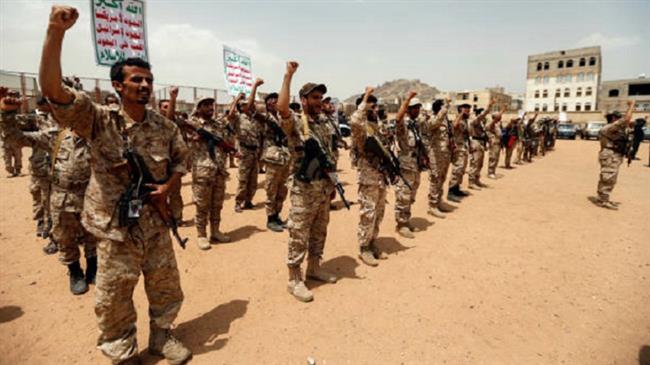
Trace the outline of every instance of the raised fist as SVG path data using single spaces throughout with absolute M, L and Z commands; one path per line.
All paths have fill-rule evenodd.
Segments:
M 53 5 L 51 10 L 49 22 L 49 27 L 54 28 L 65 31 L 74 25 L 79 16 L 78 11 L 74 8 L 69 6 L 59 5 Z
M 365 88 L 365 94 L 368 95 L 372 95 L 374 92 L 374 87 L 369 86 Z
M 417 94 L 418 93 L 414 91 L 410 91 L 408 94 L 407 98 L 410 99 L 414 98 Z
M 5 87 L 0 87 L 0 110 L 8 112 L 10 111 L 14 111 L 18 110 L 23 100 L 20 98 L 8 96 L 10 94 L 9 90 Z
M 176 99 L 178 95 L 179 91 L 179 88 L 176 86 L 171 86 L 169 90 L 170 99 L 171 98 Z
M 239 101 L 245 98 L 246 94 L 245 96 L 245 93 L 241 92 L 237 95 L 236 100 Z
M 286 65 L 286 70 L 288 74 L 293 75 L 296 71 L 299 66 L 299 65 L 297 62 L 293 61 L 288 61 Z
M 260 86 L 264 84 L 264 80 L 260 78 L 257 78 L 255 82 L 255 86 Z
M 635 100 L 628 100 L 627 104 L 631 107 L 635 105 Z

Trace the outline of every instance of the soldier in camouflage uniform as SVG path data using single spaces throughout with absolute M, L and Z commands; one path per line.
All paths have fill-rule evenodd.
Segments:
M 257 88 L 263 84 L 263 80 L 257 79 L 254 84 L 247 103 L 243 104 L 237 104 L 237 110 L 232 110 L 228 115 L 228 120 L 232 123 L 238 142 L 241 158 L 238 173 L 238 185 L 235 200 L 235 212 L 241 212 L 245 209 L 251 209 L 254 207 L 252 201 L 257 189 L 257 181 L 259 170 L 259 164 L 258 166 L 260 146 L 262 145 L 263 127 L 253 116 L 255 105 L 255 97 Z
M 495 100 L 491 100 L 484 111 L 480 109 L 475 110 L 476 118 L 472 120 L 468 123 L 468 131 L 470 138 L 470 164 L 468 172 L 469 187 L 470 189 L 479 190 L 488 186 L 480 181 L 480 176 L 484 163 L 485 152 L 487 148 L 488 137 L 486 131 L 485 120 L 490 110 L 495 103 Z
M 452 168 L 448 191 L 448 199 L 454 202 L 460 202 L 462 198 L 469 196 L 470 194 L 460 189 L 467 166 L 468 158 L 469 126 L 467 121 L 469 117 L 471 106 L 468 104 L 462 104 L 457 107 L 458 114 L 455 120 L 452 124 L 452 142 L 454 146 L 452 158 Z M 483 114 L 482 119 L 485 118 Z
M 7 177 L 15 177 L 21 175 L 22 163 L 22 148 L 23 146 L 13 139 L 13 131 L 19 121 L 16 117 L 11 120 L 12 125 L 7 121 L 3 120 L 0 124 L 0 136 L 2 139 L 3 157 L 6 171 L 10 175 Z M 19 99 L 20 95 L 18 92 L 14 91 L 5 90 L 6 96 L 12 100 L 20 106 L 21 102 Z
M 158 101 L 159 110 L 162 115 L 179 125 L 181 121 L 176 121 L 176 105 L 179 89 L 175 86 L 171 86 L 169 92 L 169 99 L 163 99 Z M 171 211 L 174 218 L 179 225 L 183 225 L 183 209 L 184 205 L 181 193 L 182 184 L 178 184 L 178 186 L 173 187 L 173 188 L 169 195 L 169 202 Z M 182 133 L 183 138 L 187 144 L 186 134 Z M 190 158 L 187 162 L 191 162 Z
M 54 117 L 62 127 L 69 127 L 91 145 L 91 175 L 84 200 L 84 208 L 81 218 L 83 226 L 99 240 L 97 249 L 98 261 L 95 308 L 100 331 L 97 346 L 115 364 L 139 364 L 136 330 L 136 313 L 132 296 L 141 272 L 144 276 L 144 285 L 149 303 L 150 331 L 148 351 L 152 354 L 165 357 L 170 364 L 185 364 L 193 355 L 171 332 L 170 328 L 180 309 L 183 299 L 178 270 L 168 227 L 153 205 L 160 207 L 166 204 L 170 187 L 179 183 L 185 168 L 187 149 L 177 126 L 156 112 L 147 108 L 153 87 L 153 79 L 149 64 L 140 59 L 131 58 L 115 63 L 111 68 L 111 81 L 123 102 L 118 112 L 92 102 L 85 93 L 62 86 L 60 57 L 64 34 L 78 19 L 78 11 L 71 7 L 54 5 L 52 9 L 43 49 L 39 79 L 43 94 L 53 105 Z M 140 206 L 137 201 L 128 197 L 125 211 L 122 197 L 131 181 L 124 154 L 130 150 L 139 154 L 155 180 L 166 182 L 147 186 L 152 189 L 147 198 L 148 204 Z M 118 217 L 129 216 L 127 223 Z
M 377 258 L 385 258 L 375 244 L 383 218 L 385 210 L 388 178 L 380 170 L 378 158 L 364 149 L 367 138 L 375 138 L 386 149 L 390 148 L 386 126 L 379 119 L 377 113 L 377 99 L 371 93 L 375 90 L 371 87 L 367 87 L 363 98 L 357 98 L 357 109 L 352 115 L 350 124 L 352 131 L 352 143 L 358 157 L 357 166 L 359 187 L 360 217 L 357 233 L 360 249 L 359 258 L 366 264 L 370 266 L 378 266 Z
M 445 100 L 437 100 L 433 102 L 432 107 L 433 117 L 428 120 L 424 129 L 430 137 L 429 148 L 428 147 L 430 167 L 429 180 L 429 203 L 428 214 L 441 219 L 447 218 L 445 214 L 453 211 L 454 207 L 443 200 L 443 186 L 446 179 L 449 168 L 451 156 L 447 115 L 449 109 L 450 99 Z
M 628 112 L 624 115 L 617 111 L 606 115 L 608 123 L 599 133 L 601 149 L 599 153 L 600 173 L 597 189 L 598 198 L 597 196 L 596 204 L 604 208 L 618 210 L 618 204 L 610 201 L 610 195 L 617 181 L 618 172 L 619 168 L 627 154 L 630 147 L 630 142 L 628 136 L 628 128 L 632 127 L 634 123 L 632 117 L 634 111 L 635 101 L 631 100 L 628 103 Z
M 270 93 L 264 98 L 266 109 L 265 113 L 256 113 L 255 118 L 261 121 L 264 126 L 264 134 L 262 160 L 265 163 L 266 169 L 265 185 L 266 195 L 265 207 L 267 216 L 267 228 L 276 232 L 284 232 L 285 224 L 279 216 L 288 193 L 288 189 L 286 184 L 289 174 L 291 155 L 288 146 L 288 141 L 286 135 L 280 126 L 279 116 L 277 110 L 278 93 Z
M 502 147 L 505 148 L 506 152 L 504 164 L 506 169 L 511 169 L 513 168 L 511 164 L 512 156 L 516 146 L 518 146 L 519 132 L 519 126 L 522 118 L 516 117 L 517 118 L 512 118 L 503 131 L 502 136 Z
M 486 132 L 488 139 L 488 152 L 489 156 L 488 165 L 488 178 L 493 179 L 497 179 L 496 172 L 501 150 L 501 139 L 502 135 L 501 130 L 501 122 L 502 116 L 508 106 L 503 103 L 501 110 L 492 114 L 491 121 L 486 124 Z
M 52 219 L 50 213 L 50 176 L 51 164 L 50 149 L 41 146 L 37 144 L 32 144 L 32 154 L 29 159 L 31 180 L 30 185 L 30 192 L 32 196 L 33 206 L 33 219 L 37 221 L 37 236 L 45 238 L 49 236 L 50 230 L 52 226 Z M 40 98 L 37 102 L 37 106 L 40 112 L 37 116 L 38 126 L 39 130 L 49 130 L 55 127 L 56 123 L 51 119 L 49 107 L 45 99 Z M 53 250 L 56 251 L 56 246 L 52 241 L 53 249 L 44 250 L 48 253 Z
M 409 182 L 410 189 L 401 179 L 395 184 L 395 207 L 396 231 L 404 238 L 415 238 L 413 232 L 418 230 L 410 223 L 411 213 L 411 207 L 414 202 L 420 182 L 421 171 L 429 167 L 422 164 L 420 152 L 426 154 L 426 147 L 420 133 L 426 117 L 420 115 L 421 103 L 415 96 L 416 92 L 410 92 L 402 104 L 396 118 L 396 137 L 398 148 L 398 157 L 404 178 Z
M 226 182 L 229 175 L 225 166 L 226 155 L 219 147 L 214 148 L 214 160 L 210 155 L 209 144 L 194 132 L 190 138 L 190 147 L 192 151 L 192 188 L 196 209 L 195 221 L 198 235 L 197 246 L 204 251 L 211 248 L 210 242 L 229 242 L 231 238 L 220 231 L 221 213 L 225 197 Z M 213 119 L 214 111 L 214 99 L 210 97 L 205 97 L 198 100 L 188 123 L 195 129 L 202 128 L 219 137 L 223 138 L 226 120 L 217 121 Z M 207 226 L 209 220 L 210 226 L 210 237 L 207 236 Z
M 324 84 L 307 83 L 299 91 L 303 112 L 299 114 L 289 109 L 291 79 L 298 67 L 297 62 L 288 62 L 277 105 L 282 128 L 287 136 L 293 164 L 289 181 L 291 208 L 289 214 L 288 228 L 289 232 L 288 257 L 289 279 L 287 289 L 296 299 L 306 302 L 313 300 L 313 295 L 304 282 L 301 265 L 306 255 L 308 262 L 306 273 L 307 278 L 332 283 L 337 282 L 337 277 L 323 270 L 320 263 L 323 253 L 330 213 L 330 196 L 334 190 L 334 184 L 320 171 L 308 181 L 303 181 L 296 178 L 296 173 L 304 160 L 304 143 L 310 139 L 315 139 L 328 159 L 332 161 L 331 131 L 326 120 L 321 115 L 323 93 L 328 92 Z

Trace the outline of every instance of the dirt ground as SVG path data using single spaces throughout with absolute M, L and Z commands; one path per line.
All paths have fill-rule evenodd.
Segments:
M 376 268 L 365 267 L 357 258 L 356 228 L 359 208 L 332 211 L 325 254 L 325 266 L 343 277 L 335 286 L 308 282 L 315 295 L 314 303 L 300 303 L 286 293 L 286 267 L 287 235 L 266 231 L 262 188 L 255 196 L 256 210 L 234 213 L 233 193 L 236 185 L 236 170 L 231 169 L 227 200 L 223 212 L 223 227 L 236 241 L 204 252 L 197 249 L 195 227 L 181 228 L 182 234 L 192 238 L 186 251 L 176 247 L 185 301 L 177 321 L 176 333 L 195 353 L 192 364 L 306 364 L 310 358 L 321 364 L 648 364 L 650 357 L 650 169 L 647 165 L 649 143 L 644 143 L 639 153 L 644 159 L 622 167 L 612 199 L 621 203 L 619 212 L 596 208 L 587 198 L 594 195 L 598 176 L 597 141 L 559 141 L 555 151 L 531 164 L 498 172 L 504 177 L 496 181 L 484 180 L 492 186 L 469 197 L 445 221 L 426 216 L 427 175 L 423 180 L 414 209 L 413 223 L 424 230 L 413 240 L 402 239 L 394 233 L 393 193 L 389 193 L 389 204 L 378 243 L 390 256 Z M 0 364 L 108 364 L 95 345 L 97 335 L 92 292 L 76 297 L 69 294 L 66 268 L 53 256 L 45 256 L 41 250 L 44 242 L 35 238 L 27 176 L 11 179 L 0 176 Z M 136 290 L 140 350 L 146 364 L 165 364 L 163 360 L 146 355 L 148 328 L 147 303 L 141 280 Z M 356 178 L 345 156 L 341 163 L 348 199 L 356 201 Z M 194 217 L 189 180 L 184 179 L 185 217 Z

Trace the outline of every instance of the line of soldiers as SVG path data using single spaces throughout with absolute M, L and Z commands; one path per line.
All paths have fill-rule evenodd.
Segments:
M 291 83 L 299 63 L 288 61 L 280 91 L 266 95 L 264 111 L 255 106 L 256 92 L 264 81 L 258 78 L 247 101 L 242 94 L 234 99 L 226 115 L 215 117 L 213 98 L 200 98 L 188 118 L 178 117 L 175 108 L 177 89 L 171 88 L 170 99 L 159 102 L 160 113 L 148 107 L 153 87 L 152 67 L 143 59 L 131 58 L 116 63 L 110 70 L 111 81 L 121 104 L 100 105 L 91 101 L 87 94 L 63 83 L 60 59 L 64 34 L 79 18 L 76 9 L 66 6 L 53 6 L 42 53 L 39 81 L 50 110 L 51 127 L 28 133 L 16 127 L 18 100 L 0 88 L 3 132 L 25 145 L 42 147 L 52 155 L 51 204 L 54 237 L 61 251 L 61 261 L 69 267 L 73 293 L 86 292 L 88 284 L 95 283 L 95 310 L 100 331 L 97 347 L 115 364 L 139 364 L 133 291 L 142 272 L 149 305 L 150 328 L 149 353 L 165 357 L 170 364 L 184 364 L 192 357 L 191 351 L 175 338 L 170 329 L 184 299 L 170 233 L 170 229 L 184 249 L 185 241 L 178 236 L 177 226 L 182 220 L 181 177 L 191 169 L 199 249 L 208 250 L 212 244 L 232 240 L 219 229 L 228 173 L 225 161 L 235 154 L 240 160 L 235 212 L 251 209 L 261 159 L 266 168 L 266 200 L 267 228 L 278 233 L 288 229 L 287 291 L 299 301 L 310 302 L 314 296 L 305 283 L 306 278 L 329 283 L 337 283 L 338 277 L 321 267 L 333 197 L 338 193 L 346 206 L 350 208 L 337 175 L 337 146 L 346 146 L 336 125 L 336 114 L 324 84 L 307 82 L 299 90 L 300 104 L 291 103 Z M 502 132 L 501 120 L 505 106 L 487 118 L 495 103 L 491 100 L 487 109 L 472 112 L 469 104 L 458 105 L 455 118 L 450 118 L 451 100 L 435 100 L 431 112 L 424 110 L 414 91 L 406 95 L 394 121 L 389 121 L 380 110 L 372 87 L 367 87 L 351 117 L 352 141 L 350 152 L 358 174 L 360 216 L 357 232 L 360 261 L 372 267 L 387 258 L 376 243 L 385 210 L 388 185 L 394 185 L 396 232 L 404 238 L 414 238 L 419 229 L 410 220 L 422 171 L 429 171 L 428 214 L 441 219 L 459 207 L 443 200 L 443 187 L 451 168 L 446 199 L 457 204 L 470 194 L 460 188 L 467 172 L 471 189 L 479 190 L 488 186 L 481 181 L 485 152 L 489 152 L 488 177 L 494 180 L 501 148 L 505 148 L 507 169 L 515 146 L 521 145 L 523 159 L 529 161 L 541 143 L 541 154 L 552 144 L 543 123 L 535 123 L 536 115 L 523 124 L 522 117 L 512 119 Z M 88 265 L 85 273 L 80 269 L 78 245 L 82 241 Z M 286 222 L 279 217 L 287 194 L 291 204 Z M 303 275 L 302 262 L 308 261 Z

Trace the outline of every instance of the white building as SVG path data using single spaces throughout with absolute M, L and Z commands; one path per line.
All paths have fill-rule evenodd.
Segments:
M 601 68 L 602 62 L 600 46 L 569 50 L 557 51 L 528 56 L 528 64 L 525 103 L 525 111 L 592 111 L 597 109 L 599 86 L 601 79 Z

